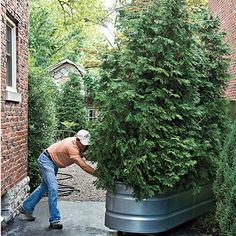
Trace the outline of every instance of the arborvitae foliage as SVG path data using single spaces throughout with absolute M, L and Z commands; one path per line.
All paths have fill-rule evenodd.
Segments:
M 203 179 L 211 179 L 215 178 L 215 170 L 218 157 L 222 147 L 222 142 L 225 136 L 226 128 L 229 124 L 226 115 L 228 112 L 229 103 L 222 95 L 230 76 L 228 72 L 229 62 L 224 56 L 228 54 L 229 50 L 229 45 L 222 43 L 224 41 L 225 33 L 220 32 L 220 26 L 219 21 L 212 18 L 204 8 L 195 8 L 191 18 L 193 22 L 193 29 L 195 36 L 196 55 L 198 58 L 196 68 L 201 74 L 198 90 L 200 100 L 196 108 L 201 116 L 197 123 L 202 127 L 198 135 L 199 148 L 195 152 L 197 163 L 192 173 L 191 171 L 189 177 L 196 178 L 200 181 Z
M 227 137 L 223 150 L 221 154 L 221 158 L 219 164 L 219 168 L 217 172 L 217 177 L 215 182 L 214 189 L 217 201 L 217 210 L 216 215 L 222 234 L 226 236 L 232 236 L 236 235 L 236 207 L 235 203 L 236 189 L 236 121 L 235 121 L 230 132 Z
M 80 129 L 85 128 L 86 121 L 87 121 L 86 113 L 85 100 L 84 92 L 82 86 L 82 79 L 76 74 L 71 73 L 69 80 L 66 81 L 62 86 L 62 88 L 58 96 L 58 113 L 59 127 L 59 131 L 65 130 L 68 131 L 64 124 L 63 123 L 67 122 L 75 124 L 71 127 L 72 131 L 76 132 Z
M 105 188 L 112 188 L 117 180 L 121 180 L 128 186 L 133 187 L 135 196 L 140 199 L 153 196 L 157 193 L 166 191 L 174 187 L 190 185 L 191 186 L 209 181 L 212 170 L 211 166 L 213 158 L 218 158 L 220 147 L 221 132 L 225 127 L 226 116 L 225 101 L 220 95 L 226 84 L 228 76 L 228 64 L 225 58 L 226 50 L 222 34 L 218 32 L 218 27 L 212 19 L 206 18 L 202 11 L 196 13 L 199 19 L 195 19 L 189 10 L 185 1 L 179 0 L 161 0 L 159 1 L 149 1 L 142 5 L 132 5 L 127 9 L 120 12 L 120 30 L 122 34 L 121 40 L 117 42 L 118 48 L 113 50 L 106 58 L 102 66 L 103 71 L 100 89 L 98 96 L 99 104 L 102 109 L 101 116 L 101 121 L 94 134 L 91 157 L 98 162 L 98 171 L 100 175 L 98 186 Z M 216 144 L 212 138 L 216 139 Z

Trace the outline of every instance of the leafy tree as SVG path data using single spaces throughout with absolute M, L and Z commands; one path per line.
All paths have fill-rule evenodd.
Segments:
M 80 28 L 75 28 L 72 30 L 67 29 L 60 21 L 58 18 L 58 12 L 55 16 L 55 9 L 50 7 L 56 6 L 49 4 L 51 5 L 44 4 L 40 5 L 40 2 L 32 2 L 30 6 L 30 15 L 29 48 L 31 57 L 34 59 L 34 66 L 44 68 L 45 72 L 47 71 L 48 67 L 52 65 L 65 58 L 77 60 L 79 53 L 77 49 L 82 44 L 83 38 Z
M 216 196 L 217 202 L 217 208 L 216 215 L 222 234 L 228 236 L 232 236 L 236 234 L 236 209 L 235 205 L 236 187 L 236 128 L 236 120 L 232 126 L 231 132 L 227 136 L 221 156 L 219 163 L 219 168 L 217 172 L 217 176 L 216 180 L 214 184 L 214 191 Z
M 100 0 L 91 1 L 89 0 L 82 1 L 64 0 L 49 0 L 54 3 L 54 8 L 57 8 L 59 13 L 61 13 L 60 18 L 62 20 L 62 24 L 65 26 L 68 31 L 74 32 L 75 29 L 80 29 L 80 35 L 82 35 L 84 40 L 82 41 L 80 45 L 75 48 L 75 51 L 80 57 L 79 63 L 86 68 L 97 68 L 101 63 L 98 52 L 106 50 L 106 46 L 107 44 L 106 39 L 101 31 L 101 27 L 105 25 L 105 22 L 109 20 L 109 14 L 104 4 L 104 1 Z M 61 17 L 62 14 L 65 17 Z
M 45 69 L 45 71 L 52 65 L 63 59 L 68 58 L 75 62 L 80 61 L 80 64 L 92 64 L 88 61 L 92 60 L 97 63 L 100 63 L 94 53 L 98 46 L 99 47 L 104 50 L 105 44 L 102 34 L 99 29 L 106 17 L 105 17 L 107 13 L 103 4 L 101 4 L 101 0 L 89 1 L 80 1 L 38 0 L 40 1 L 31 0 L 30 5 L 30 50 L 31 56 L 34 60 L 34 65 Z
M 134 189 L 134 195 L 139 199 L 153 196 L 158 193 L 167 191 L 174 187 L 190 187 L 207 182 L 211 179 L 213 157 L 208 157 L 207 152 L 213 153 L 216 159 L 219 155 L 221 134 L 226 128 L 227 113 L 225 109 L 225 99 L 220 96 L 228 78 L 228 61 L 225 57 L 227 52 L 222 35 L 215 26 L 213 19 L 204 18 L 202 11 L 194 13 L 199 17 L 198 21 L 195 20 L 185 1 L 179 0 L 161 0 L 157 1 L 147 1 L 139 6 L 135 4 L 120 12 L 119 30 L 123 35 L 117 42 L 118 48 L 114 49 L 106 57 L 104 61 L 100 89 L 98 96 L 98 103 L 102 109 L 101 116 L 101 123 L 97 125 L 91 150 L 91 158 L 98 162 L 98 170 L 100 177 L 97 182 L 98 186 L 105 188 L 114 188 L 116 181 L 120 180 Z M 208 136 L 207 131 L 217 140 L 217 144 Z M 209 102 L 209 98 L 215 101 Z M 208 122 L 212 122 L 208 128 Z

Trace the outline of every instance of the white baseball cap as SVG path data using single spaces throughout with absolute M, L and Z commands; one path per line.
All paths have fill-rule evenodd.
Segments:
M 82 144 L 86 146 L 87 145 L 89 145 L 90 134 L 89 133 L 87 130 L 81 129 L 83 130 L 79 130 L 76 135 L 76 138 L 78 138 Z

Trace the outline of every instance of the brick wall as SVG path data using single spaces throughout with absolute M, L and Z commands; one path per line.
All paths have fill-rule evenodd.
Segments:
M 226 94 L 230 100 L 232 100 L 236 101 L 236 0 L 209 0 L 209 8 L 213 15 L 217 15 L 219 18 L 221 23 L 221 27 L 223 31 L 227 33 L 226 38 L 227 41 L 231 43 L 232 47 L 232 51 L 231 56 L 232 61 L 231 65 L 230 70 L 232 77 L 232 78 L 229 82 L 228 89 L 227 87 Z
M 28 123 L 28 63 L 28 0 L 1 0 L 1 189 L 2 187 L 1 196 L 27 176 L 27 167 L 28 145 L 27 141 L 28 131 L 27 129 Z M 18 93 L 21 94 L 21 102 L 15 102 L 6 100 L 6 17 L 7 13 L 16 23 L 16 33 L 17 39 L 16 50 L 17 54 L 16 59 L 17 63 L 16 72 L 16 88 Z

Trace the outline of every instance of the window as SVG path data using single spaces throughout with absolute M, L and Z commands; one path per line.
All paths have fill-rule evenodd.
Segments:
M 20 102 L 21 100 L 21 96 L 18 92 L 17 94 L 16 85 L 16 25 L 12 20 L 7 17 L 6 22 L 6 74 L 7 90 L 6 99 L 11 101 Z
M 88 120 L 92 121 L 96 121 L 96 119 L 97 119 L 99 114 L 98 109 L 94 108 L 88 108 Z

